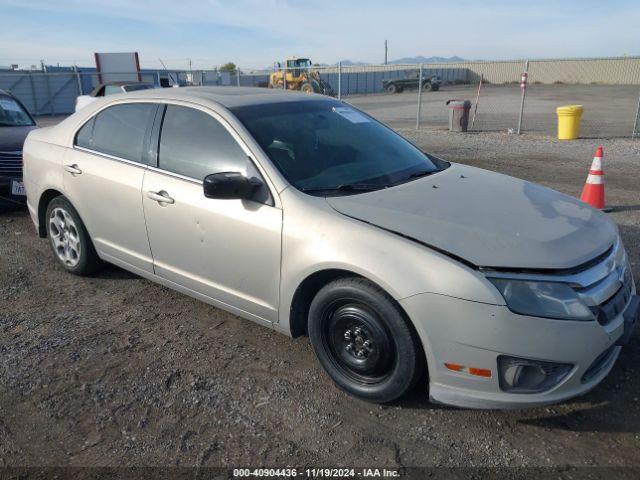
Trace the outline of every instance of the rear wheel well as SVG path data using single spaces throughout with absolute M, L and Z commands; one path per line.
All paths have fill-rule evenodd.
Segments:
M 62 195 L 62 193 L 54 189 L 49 189 L 44 192 L 41 196 L 38 205 L 38 233 L 41 238 L 46 238 L 47 234 L 46 227 L 46 214 L 47 208 L 50 202 L 55 198 Z

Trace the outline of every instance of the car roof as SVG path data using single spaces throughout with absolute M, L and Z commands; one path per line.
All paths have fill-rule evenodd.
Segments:
M 139 81 L 112 81 L 108 82 L 105 82 L 97 84 L 89 94 L 89 96 L 96 97 L 99 92 L 106 86 L 116 86 L 120 87 L 132 85 L 146 85 L 153 86 L 153 84 L 151 83 Z
M 324 96 L 293 91 L 287 91 L 280 89 L 272 89 L 256 87 L 210 86 L 204 87 L 194 87 L 160 88 L 131 92 L 127 94 L 127 99 L 151 98 L 173 100 L 185 100 L 197 103 L 208 102 L 215 102 L 225 107 L 230 108 L 245 106 L 296 101 L 331 100 Z

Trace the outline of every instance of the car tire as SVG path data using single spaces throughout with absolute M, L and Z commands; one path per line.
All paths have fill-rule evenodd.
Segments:
M 410 391 L 423 376 L 426 369 L 426 361 L 420 342 L 401 309 L 390 296 L 379 287 L 365 279 L 354 277 L 337 279 L 323 287 L 317 294 L 311 303 L 308 320 L 308 331 L 312 346 L 322 366 L 335 383 L 345 391 L 363 400 L 379 403 L 386 403 L 396 400 Z
M 70 273 L 82 276 L 93 274 L 104 265 L 97 254 L 88 232 L 76 210 L 64 196 L 58 196 L 51 200 L 47 208 L 45 221 L 47 234 L 55 259 L 64 269 Z
M 398 88 L 395 83 L 391 83 L 386 86 L 386 89 L 387 93 L 392 94 L 399 93 Z

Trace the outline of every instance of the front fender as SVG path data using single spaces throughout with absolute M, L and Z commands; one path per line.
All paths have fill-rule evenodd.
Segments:
M 491 284 L 476 270 L 414 241 L 345 216 L 332 209 L 322 198 L 312 197 L 287 189 L 282 193 L 283 209 L 283 239 L 279 322 L 288 323 L 291 304 L 296 291 L 301 283 L 312 274 L 325 270 L 339 269 L 365 277 L 385 290 L 389 295 L 398 300 L 422 293 L 431 293 L 450 296 L 490 304 L 504 304 L 504 300 Z

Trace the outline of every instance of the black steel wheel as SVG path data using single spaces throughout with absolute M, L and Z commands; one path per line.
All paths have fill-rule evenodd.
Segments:
M 391 373 L 391 367 L 395 359 L 395 348 L 390 334 L 375 313 L 370 311 L 367 306 L 355 301 L 344 300 L 336 302 L 324 310 L 323 327 L 323 347 L 331 352 L 331 358 L 337 368 L 341 370 L 343 374 L 358 382 L 369 384 L 381 381 Z
M 393 83 L 391 83 L 387 85 L 386 88 L 387 93 L 392 94 L 399 93 L 397 85 Z
M 346 391 L 365 400 L 383 403 L 395 400 L 409 391 L 424 372 L 426 364 L 420 343 L 401 310 L 389 296 L 377 286 L 362 278 L 343 278 L 330 283 L 321 289 L 312 302 L 309 315 L 309 335 L 318 359 L 331 378 Z

